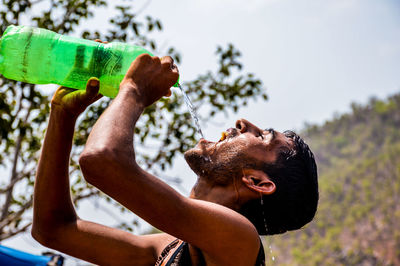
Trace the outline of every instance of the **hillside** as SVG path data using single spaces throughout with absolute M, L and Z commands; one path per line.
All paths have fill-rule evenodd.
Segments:
M 318 164 L 320 191 L 320 201 L 318 210 L 315 220 L 301 231 L 288 233 L 281 236 L 273 236 L 266 239 L 267 245 L 272 245 L 272 253 L 275 257 L 275 265 L 400 265 L 400 93 L 383 100 L 371 99 L 367 105 L 352 104 L 352 111 L 348 114 L 344 114 L 320 126 L 309 126 L 302 134 L 313 150 Z M 271 256 L 267 261 L 267 265 L 271 265 Z M 270 252 L 267 247 L 267 257 Z

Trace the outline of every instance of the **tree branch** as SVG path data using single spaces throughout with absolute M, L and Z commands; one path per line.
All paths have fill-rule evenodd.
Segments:
M 19 211 L 11 214 L 7 216 L 7 217 L 0 221 L 0 232 L 3 232 L 4 227 L 8 225 L 13 221 L 21 217 L 25 211 L 31 207 L 32 205 L 32 198 L 24 204 L 20 209 Z
M 13 189 L 14 185 L 19 181 L 27 176 L 28 175 L 19 175 L 19 176 L 13 179 L 11 179 L 10 183 L 4 188 L 0 188 L 0 194 L 6 193 L 7 192 Z
M 11 173 L 10 184 L 17 178 L 17 172 L 16 172 L 19 155 L 21 148 L 21 144 L 23 137 L 20 130 L 17 141 L 13 160 L 13 164 Z M 0 216 L 0 221 L 4 220 L 7 216 L 9 212 L 8 210 L 11 203 L 13 189 L 16 182 L 14 182 L 14 183 L 9 189 L 7 192 L 6 197 L 5 203 L 2 209 L 1 218 Z M 32 104 L 30 104 L 27 113 L 23 122 L 25 125 L 28 120 L 30 113 L 32 109 Z
M 0 219 L 0 221 L 4 220 L 7 217 L 8 213 L 8 209 L 10 205 L 12 196 L 13 189 L 16 182 L 13 181 L 16 179 L 16 170 L 19 154 L 21 147 L 22 137 L 21 133 L 20 133 L 17 140 L 13 161 L 13 165 L 11 173 L 10 184 L 11 185 L 8 189 L 6 196 L 5 204 L 4 205 L 2 209 L 2 213 Z
M 43 0 L 36 0 L 38 1 L 31 2 L 31 6 L 32 6 L 39 3 L 45 1 Z
M 17 174 L 17 176 L 15 179 L 11 180 L 9 184 L 4 188 L 0 188 L 0 194 L 6 193 L 7 192 L 12 189 L 15 184 L 21 180 L 29 177 L 36 168 L 36 165 L 35 167 L 31 167 L 29 170 L 22 172 L 24 173 Z M 26 165 L 29 164 L 25 162 L 25 165 L 23 168 L 24 169 L 28 168 L 27 167 Z M 32 161 L 31 159 L 30 161 Z
M 20 233 L 25 231 L 31 226 L 32 222 L 29 222 L 28 224 L 19 229 L 15 231 L 10 232 L 6 234 L 0 234 L 0 241 L 4 240 Z
M 101 193 L 100 192 L 99 190 L 94 190 L 88 193 L 89 194 L 81 195 L 77 195 L 73 200 L 74 204 L 75 204 L 79 201 L 83 199 L 89 198 L 93 196 L 97 196 Z
M 137 16 L 141 14 L 149 5 L 151 2 L 151 0 L 147 0 L 149 1 L 145 1 L 147 2 L 143 4 L 141 8 L 137 11 L 135 15 Z

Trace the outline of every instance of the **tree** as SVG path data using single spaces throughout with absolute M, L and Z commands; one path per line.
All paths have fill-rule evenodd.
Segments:
M 2 204 L 0 211 L 0 241 L 27 230 L 31 224 L 30 210 L 32 206 L 32 196 L 35 171 L 48 116 L 51 93 L 45 93 L 34 85 L 8 80 L 0 76 L 0 122 L 1 128 L 0 165 L 11 172 L 8 177 L 1 177 L 0 186 L 0 197 Z M 140 7 L 135 8 L 136 0 L 124 1 L 112 7 L 104 0 L 76 0 L 72 1 L 54 0 L 26 0 L 20 1 L 4 0 L 0 11 L 0 36 L 10 24 L 19 24 L 29 18 L 31 26 L 45 28 L 63 34 L 77 33 L 77 27 L 92 16 L 99 7 L 107 7 L 116 14 L 108 18 L 109 28 L 104 31 L 93 29 L 79 32 L 83 38 L 110 41 L 134 42 L 149 49 L 156 54 L 171 54 L 179 65 L 180 55 L 172 46 L 164 51 L 159 51 L 156 42 L 149 37 L 153 31 L 162 31 L 162 23 L 153 17 L 139 15 L 144 9 Z M 157 172 L 171 166 L 176 155 L 185 151 L 194 144 L 196 131 L 188 111 L 180 95 L 174 95 L 168 99 L 163 99 L 145 110 L 136 129 L 139 153 L 136 159 L 150 171 Z M 218 70 L 214 72 L 209 71 L 184 84 L 188 94 L 197 107 L 205 106 L 202 119 L 209 119 L 219 112 L 236 112 L 251 99 L 261 98 L 267 100 L 261 81 L 251 74 L 242 74 L 242 65 L 239 61 L 240 52 L 231 44 L 226 47 L 217 47 Z M 79 122 L 74 139 L 70 171 L 72 196 L 76 205 L 82 200 L 98 197 L 107 197 L 84 181 L 79 170 L 78 157 L 95 121 L 110 102 L 110 99 L 104 99 L 89 108 Z M 121 224 L 126 230 L 133 230 L 131 225 Z M 149 149 L 149 144 L 158 148 Z M 180 180 L 169 180 L 175 182 Z

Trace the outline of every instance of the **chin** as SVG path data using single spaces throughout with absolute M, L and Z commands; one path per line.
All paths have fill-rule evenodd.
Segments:
M 204 153 L 199 149 L 193 148 L 184 153 L 184 158 L 198 178 L 203 178 L 216 185 L 224 186 L 232 183 L 234 178 L 236 178 L 241 172 L 240 162 L 234 159 L 232 160 L 229 158 L 222 160 L 217 156 L 213 156 L 212 161 L 208 154 Z
M 192 170 L 199 176 L 203 175 L 206 173 L 206 169 L 208 169 L 210 165 L 210 160 L 208 156 L 203 154 L 201 151 L 195 148 L 192 148 L 184 153 L 184 157 L 186 161 Z

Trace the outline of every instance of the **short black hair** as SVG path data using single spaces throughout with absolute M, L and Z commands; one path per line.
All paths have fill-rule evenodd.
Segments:
M 259 200 L 253 200 L 244 204 L 240 210 L 240 213 L 247 217 L 256 227 L 260 235 L 267 235 L 280 234 L 287 231 L 299 229 L 309 222 L 314 218 L 316 212 L 319 197 L 317 168 L 314 156 L 309 147 L 297 134 L 292 131 L 284 131 L 285 136 L 293 140 L 294 145 L 292 149 L 286 148 L 279 149 L 276 161 L 272 164 L 263 164 L 258 168 L 266 173 L 276 186 L 276 190 L 273 194 L 263 196 L 263 206 L 261 206 L 261 196 Z

